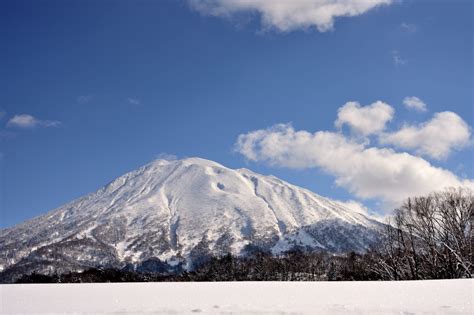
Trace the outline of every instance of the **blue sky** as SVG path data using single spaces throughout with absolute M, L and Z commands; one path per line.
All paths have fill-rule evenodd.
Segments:
M 246 167 L 260 173 L 271 174 L 335 199 L 360 201 L 375 211 L 383 211 L 406 192 L 397 195 L 369 189 L 373 184 L 355 182 L 353 176 L 366 179 L 363 166 L 359 173 L 347 173 L 346 169 L 359 166 L 329 164 L 319 159 L 323 154 L 318 138 L 303 147 L 315 146 L 314 151 L 304 152 L 293 142 L 282 152 L 262 152 L 271 136 L 285 136 L 293 130 L 292 142 L 306 131 L 315 137 L 318 131 L 342 135 L 345 146 L 360 146 L 347 154 L 368 154 L 365 149 L 390 150 L 390 157 L 379 163 L 413 163 L 413 169 L 428 169 L 414 180 L 410 175 L 386 179 L 404 187 L 417 186 L 413 191 L 424 191 L 423 181 L 435 182 L 425 187 L 438 188 L 438 181 L 471 185 L 474 176 L 471 128 L 473 124 L 473 5 L 471 1 L 397 1 L 366 10 L 351 17 L 336 18 L 332 28 L 315 19 L 303 25 L 294 22 L 290 12 L 284 21 L 264 20 L 274 11 L 264 6 L 229 8 L 215 0 L 200 8 L 193 2 L 176 0 L 148 1 L 6 1 L 0 3 L 1 64 L 0 81 L 2 88 L 0 104 L 0 227 L 6 227 L 43 213 L 100 187 L 115 178 L 164 154 L 182 157 L 197 156 L 213 160 L 232 168 Z M 380 100 L 394 111 L 377 130 L 368 132 L 355 119 L 375 113 L 375 119 L 380 121 L 377 110 L 388 107 L 373 105 Z M 416 96 L 426 107 L 425 111 L 403 105 L 404 98 Z M 431 139 L 441 130 L 440 137 L 450 135 L 440 147 Z M 340 128 L 335 127 L 339 108 L 345 108 L 349 116 L 340 117 Z M 240 134 L 248 147 L 247 151 L 235 144 Z M 251 133 L 259 130 L 260 138 L 250 138 Z M 403 154 L 411 156 L 407 161 L 398 162 Z M 280 137 L 279 148 L 288 144 Z M 455 115 L 436 115 L 446 111 Z M 360 103 L 351 107 L 349 101 Z

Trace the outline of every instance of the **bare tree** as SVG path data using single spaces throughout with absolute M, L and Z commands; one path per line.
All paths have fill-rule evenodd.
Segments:
M 474 196 L 471 190 L 458 188 L 460 189 L 449 189 L 442 192 L 433 193 L 424 197 L 416 197 L 407 199 L 400 208 L 396 210 L 393 221 L 389 222 L 386 238 L 377 264 L 378 272 L 385 273 L 385 278 L 392 279 L 425 279 L 473 277 L 473 234 L 472 230 L 474 215 Z

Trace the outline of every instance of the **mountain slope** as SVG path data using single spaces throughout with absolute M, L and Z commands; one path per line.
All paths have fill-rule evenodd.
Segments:
M 191 158 L 175 161 L 158 160 L 118 178 L 96 192 L 86 195 L 44 215 L 11 228 L 0 230 L 0 270 L 14 269 L 16 273 L 39 272 L 62 272 L 100 266 L 122 267 L 126 264 L 136 265 L 153 262 L 157 268 L 182 264 L 188 269 L 208 255 L 220 255 L 229 252 L 237 255 L 245 253 L 256 247 L 268 250 L 275 254 L 297 247 L 308 249 L 341 252 L 350 250 L 363 251 L 377 238 L 380 223 L 364 215 L 345 208 L 342 204 L 317 195 L 307 190 L 287 183 L 272 176 L 263 176 L 246 169 L 232 170 L 214 162 L 198 158 Z

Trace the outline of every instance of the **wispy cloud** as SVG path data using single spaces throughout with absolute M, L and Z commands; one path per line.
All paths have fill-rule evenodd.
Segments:
M 400 28 L 405 32 L 410 33 L 415 33 L 418 29 L 418 28 L 415 24 L 405 23 L 407 22 L 403 22 L 400 24 Z
M 0 141 L 7 140 L 9 140 L 15 138 L 16 134 L 13 132 L 5 130 L 0 130 Z
M 395 50 L 391 52 L 392 57 L 393 61 L 396 66 L 401 66 L 406 64 L 407 62 L 405 58 L 404 60 L 401 56 L 399 51 Z
M 409 96 L 404 98 L 403 103 L 406 108 L 415 110 L 420 112 L 424 112 L 427 111 L 427 107 L 425 102 L 424 102 L 419 98 L 415 96 Z
M 266 129 L 255 130 L 239 135 L 234 148 L 249 160 L 258 162 L 262 162 L 275 166 L 299 169 L 310 168 L 318 168 L 335 177 L 335 184 L 345 188 L 359 198 L 381 200 L 387 208 L 398 206 L 401 201 L 410 196 L 421 195 L 448 187 L 459 186 L 474 188 L 474 180 L 460 178 L 450 171 L 433 165 L 425 159 L 406 152 L 397 152 L 394 148 L 380 147 L 370 144 L 369 138 L 362 139 L 358 137 L 346 136 L 343 132 L 323 131 L 312 132 L 303 130 L 295 130 L 291 124 L 278 124 Z M 434 145 L 431 134 L 423 131 L 419 136 L 418 142 L 426 142 Z M 356 115 L 351 118 L 352 126 L 359 126 L 354 120 L 361 119 L 361 126 L 365 125 L 362 116 Z M 373 131 L 376 137 L 385 133 L 378 127 L 377 132 Z M 356 108 L 360 110 L 371 109 L 367 106 Z
M 61 125 L 61 122 L 53 120 L 42 120 L 38 119 L 31 115 L 27 114 L 19 114 L 21 115 L 16 115 L 11 118 L 7 123 L 7 127 L 13 127 L 18 128 L 29 129 L 39 127 L 57 127 Z
M 78 97 L 77 96 L 76 102 L 79 104 L 86 104 L 92 101 L 93 100 L 93 96 L 89 95 L 82 95 Z
M 140 100 L 139 100 L 135 98 L 127 98 L 127 102 L 132 105 L 139 105 L 141 104 Z
M 164 153 L 159 153 L 156 157 L 156 159 L 168 160 L 169 161 L 177 160 L 179 158 L 176 155 L 163 152 Z
M 255 0 L 251 1 L 247 0 L 187 0 L 192 8 L 206 15 L 228 18 L 236 14 L 249 13 L 256 13 L 260 15 L 263 30 L 268 30 L 273 29 L 282 32 L 288 32 L 301 29 L 308 29 L 314 27 L 321 32 L 325 32 L 333 29 L 336 18 L 343 17 L 351 17 L 361 15 L 379 6 L 392 4 L 393 0 L 346 0 L 342 1 L 338 0 Z

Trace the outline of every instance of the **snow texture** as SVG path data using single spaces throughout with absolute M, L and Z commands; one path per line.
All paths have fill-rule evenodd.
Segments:
M 454 280 L 403 281 L 397 282 L 237 282 L 205 283 L 144 283 L 100 284 L 30 284 L 0 285 L 0 314 L 47 313 L 140 314 L 319 314 L 473 314 L 473 298 L 474 280 Z

